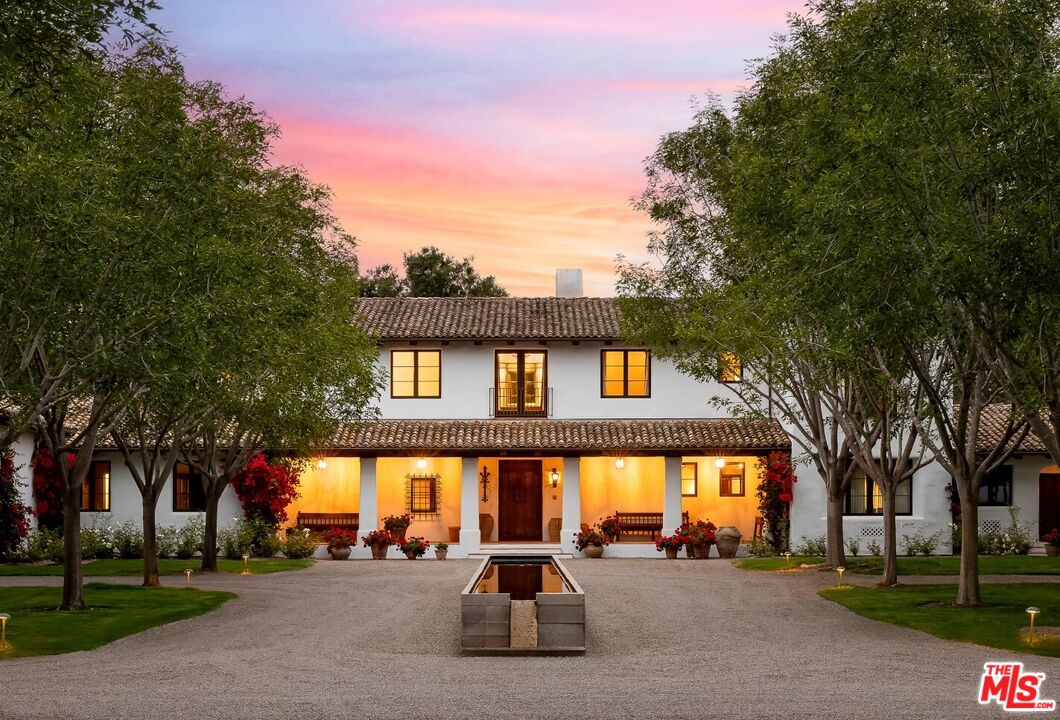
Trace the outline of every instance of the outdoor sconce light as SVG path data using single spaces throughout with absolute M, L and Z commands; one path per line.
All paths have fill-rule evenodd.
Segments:
M 248 563 L 249 559 L 249 554 L 243 554 L 244 567 L 241 575 L 249 575 L 251 574 Z
M 327 461 L 322 458 L 318 460 L 316 464 L 318 469 L 323 470 L 327 468 Z
M 6 639 L 6 628 L 8 620 L 12 617 L 7 613 L 0 613 L 0 650 L 6 650 L 8 647 Z
M 720 469 L 720 468 L 724 468 L 726 464 L 726 462 L 725 458 L 723 458 L 719 457 L 715 462 L 716 467 Z
M 424 470 L 427 466 L 427 462 L 425 458 L 419 458 L 416 462 L 416 467 L 420 470 Z
M 558 483 L 560 478 L 558 471 L 553 467 L 550 474 L 551 487 L 554 489 L 558 487 Z
M 1033 607 L 1027 607 L 1026 611 L 1030 617 L 1030 629 L 1032 633 L 1034 629 L 1034 624 L 1036 615 L 1040 613 L 1040 608 L 1031 606 Z
M 839 566 L 835 568 L 838 575 L 840 586 L 842 583 L 843 575 L 845 571 L 845 566 Z
M 625 459 L 620 457 L 615 459 L 615 468 L 618 470 L 623 470 L 625 467 Z
M 191 583 L 192 571 L 191 569 L 185 569 L 186 583 L 189 584 Z

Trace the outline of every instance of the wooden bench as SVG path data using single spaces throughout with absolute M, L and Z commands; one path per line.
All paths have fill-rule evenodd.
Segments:
M 648 534 L 653 542 L 663 531 L 663 512 L 623 512 L 617 511 L 613 514 L 619 521 L 621 529 L 617 539 L 626 534 Z M 689 523 L 689 512 L 682 512 L 682 523 Z
M 357 532 L 359 528 L 359 513 L 333 513 L 299 512 L 296 521 L 296 528 L 309 530 L 311 535 L 318 538 L 332 528 L 338 528 Z

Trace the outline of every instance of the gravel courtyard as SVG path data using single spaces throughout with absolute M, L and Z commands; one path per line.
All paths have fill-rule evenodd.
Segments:
M 237 591 L 239 598 L 205 616 L 153 629 L 90 652 L 0 662 L 0 718 L 154 718 L 202 720 L 209 718 L 639 718 L 999 718 L 999 707 L 981 708 L 974 701 L 982 663 L 1009 653 L 938 640 L 923 634 L 863 619 L 817 596 L 814 590 L 832 583 L 834 576 L 809 571 L 795 576 L 738 570 L 724 561 L 568 560 L 568 567 L 587 592 L 589 652 L 583 657 L 527 658 L 462 657 L 458 651 L 459 592 L 477 564 L 472 561 L 320 562 L 308 570 L 264 576 L 196 579 L 197 585 Z M 1028 656 L 1029 669 L 1047 672 L 1046 696 L 1060 700 L 1060 659 Z M 46 584 L 44 578 L 8 578 L 3 585 Z

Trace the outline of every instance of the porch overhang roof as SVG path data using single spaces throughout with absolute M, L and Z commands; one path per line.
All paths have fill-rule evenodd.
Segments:
M 332 451 L 365 456 L 392 454 L 447 453 L 458 455 L 521 453 L 567 455 L 622 453 L 630 455 L 761 454 L 776 450 L 791 451 L 790 439 L 777 420 L 724 419 L 650 419 L 580 420 L 576 419 L 444 420 L 379 420 L 343 427 L 336 435 Z

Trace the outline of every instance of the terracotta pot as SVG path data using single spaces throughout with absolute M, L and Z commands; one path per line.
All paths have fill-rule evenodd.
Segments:
M 716 542 L 718 550 L 718 554 L 720 558 L 735 558 L 738 550 L 742 534 L 735 526 L 727 526 L 719 529 L 716 533 Z
M 1060 545 L 1046 544 L 1045 547 L 1046 556 L 1051 557 L 1055 557 L 1060 556 Z
M 435 555 L 437 560 L 445 560 L 447 556 L 448 550 L 439 550 L 435 549 Z
M 371 546 L 373 560 L 385 560 L 387 555 L 388 547 L 387 545 L 379 544 Z
M 694 547 L 692 544 L 685 545 L 686 554 L 688 559 L 695 559 Z
M 453 527 L 448 528 L 449 541 L 453 543 L 458 543 L 460 534 L 460 526 Z
M 665 553 L 667 559 L 674 560 L 678 558 L 678 552 L 679 548 L 675 547 L 668 547 L 664 549 Z
M 416 560 L 417 556 L 415 552 L 413 551 L 405 551 L 405 556 L 410 560 Z
M 603 556 L 604 546 L 590 545 L 584 548 L 583 551 L 586 556 L 590 558 L 600 558 Z
M 492 515 L 483 513 L 479 515 L 479 520 L 480 538 L 481 542 L 489 542 L 494 526 L 494 520 Z
M 694 558 L 697 559 L 708 559 L 710 555 L 711 543 L 697 543 L 693 544 Z
M 549 541 L 552 543 L 559 543 L 561 538 L 562 520 L 561 518 L 551 518 L 548 524 Z
M 333 560 L 347 560 L 351 554 L 352 548 L 348 546 L 343 547 L 329 547 L 328 552 Z
M 405 541 L 406 535 L 408 529 L 406 525 L 406 527 L 396 529 L 391 532 L 395 540 L 395 544 L 400 544 Z

